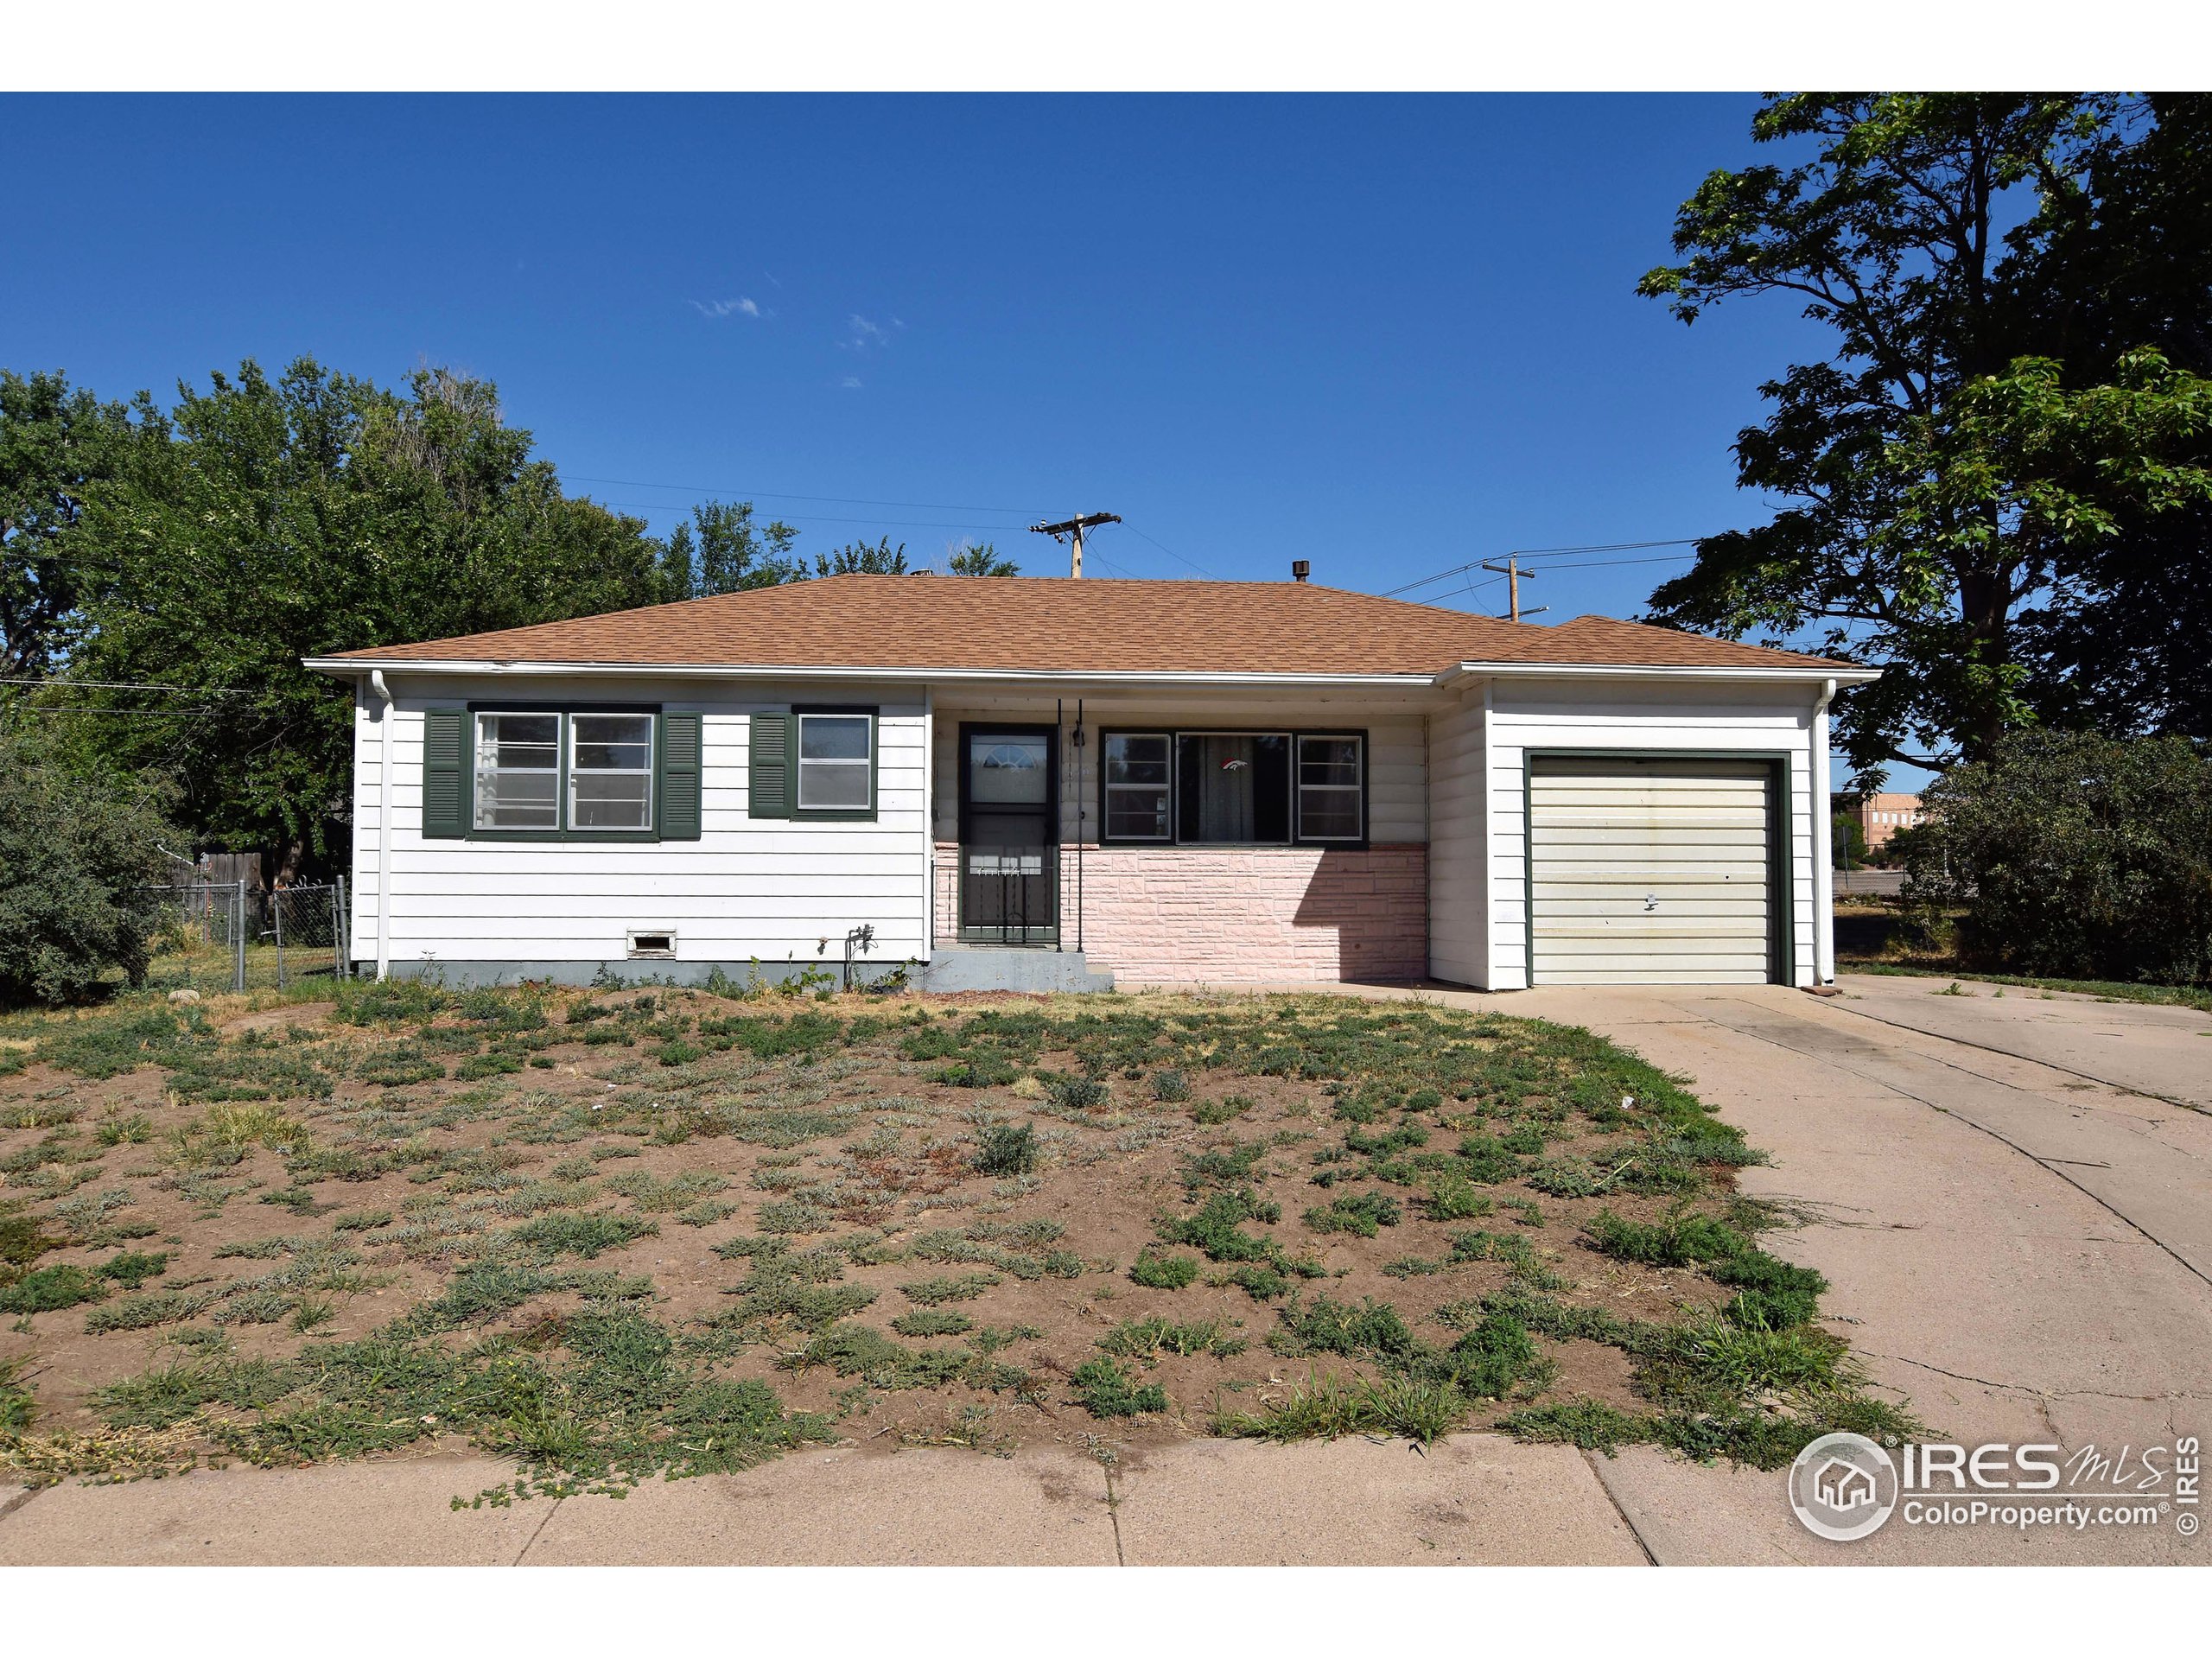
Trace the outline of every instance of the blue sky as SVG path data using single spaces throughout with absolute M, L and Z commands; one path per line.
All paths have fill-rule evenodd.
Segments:
M 1821 341 L 1783 305 L 1744 305 L 1685 328 L 1632 286 L 1666 256 L 1673 211 L 1706 171 L 1749 157 L 1750 97 L 1514 96 L 1432 98 L 10 99 L 10 221 L 23 234 L 0 270 L 0 365 L 60 370 L 111 397 L 301 353 L 391 383 L 425 359 L 488 377 L 573 487 L 671 526 L 701 494 L 744 495 L 798 525 L 808 550 L 887 535 L 924 563 L 966 537 L 990 538 L 1037 574 L 1064 572 L 1065 554 L 1022 529 L 1035 515 L 1109 509 L 1128 519 L 1093 542 L 1093 574 L 1281 578 L 1301 557 L 1321 582 L 1378 591 L 1507 550 L 1662 540 L 1758 520 L 1762 504 L 1733 490 L 1729 441 L 1758 412 L 1757 384 Z M 1552 562 L 1526 597 L 1560 620 L 1586 610 L 1633 615 L 1683 549 Z M 1440 602 L 1503 610 L 1495 587 L 1425 590 Z

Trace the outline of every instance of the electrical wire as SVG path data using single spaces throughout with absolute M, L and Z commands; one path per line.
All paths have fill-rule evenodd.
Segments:
M 145 683 L 85 681 L 52 678 L 0 677 L 0 684 L 26 686 L 175 692 L 196 696 L 221 695 L 247 695 L 242 689 L 218 687 L 188 687 Z
M 569 474 L 564 475 L 575 481 L 612 485 L 621 487 L 636 487 L 682 491 L 720 499 L 795 499 L 821 503 L 897 507 L 923 510 L 973 512 L 1030 517 L 1047 516 L 1040 510 L 983 506 L 958 504 L 926 503 L 863 498 L 849 498 L 742 490 L 721 486 L 688 486 Z
M 1703 537 L 1663 539 L 1605 544 L 1588 544 L 1547 549 L 1511 550 L 1497 556 L 1510 558 L 1554 557 L 1576 553 L 1618 551 L 1663 546 L 1693 546 Z M 1477 560 L 1390 589 L 1381 597 L 1395 597 L 1482 568 L 1485 561 Z M 1544 569 L 1596 568 L 1602 565 L 1663 562 L 1693 556 L 1672 555 L 1653 559 L 1611 561 L 1592 560 L 1545 565 Z
M 1209 580 L 1221 580 L 1214 574 L 1180 555 L 1135 526 L 1125 524 L 1120 528 L 1125 528 L 1155 548 Z

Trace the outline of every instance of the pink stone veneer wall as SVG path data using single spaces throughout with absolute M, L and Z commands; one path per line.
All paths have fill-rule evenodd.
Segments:
M 1119 982 L 1330 982 L 1346 979 L 1418 979 L 1427 973 L 1426 848 L 1416 842 L 1352 849 L 1224 848 L 1085 849 L 1082 859 L 1084 948 L 1090 966 L 1112 971 Z M 934 902 L 938 938 L 950 941 L 957 933 L 957 846 L 939 842 Z M 1076 849 L 1067 847 L 1062 855 L 1062 913 L 1066 944 L 1074 947 L 1077 887 Z

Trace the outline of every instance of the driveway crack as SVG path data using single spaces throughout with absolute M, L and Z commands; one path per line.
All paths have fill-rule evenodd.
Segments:
M 1853 1065 L 1836 1055 L 1793 1045 L 1754 1027 L 1733 1024 L 1709 1014 L 1706 1016 L 1724 1028 L 1815 1061 L 1887 1090 L 1991 1137 L 2037 1165 L 2070 1186 L 2171 1258 L 2178 1266 L 2209 1288 L 2212 1288 L 2212 1278 L 2164 1241 L 2068 1173 L 2059 1163 L 2036 1154 L 1996 1128 L 1911 1090 L 1897 1081 Z M 1903 1026 L 1870 1015 L 1865 1016 L 1897 1029 L 1917 1032 L 1917 1028 Z M 1954 1066 L 1972 1075 L 1981 1076 L 1967 1068 Z M 1983 1081 L 2000 1082 L 1985 1077 Z
M 2024 1055 L 1970 1039 L 1929 1030 L 1840 1002 L 1831 1005 L 1845 1012 L 1895 1029 L 1966 1046 L 2018 1062 L 2039 1066 L 2110 1088 L 2122 1093 L 2153 1100 L 2202 1115 L 2212 1115 L 2212 1109 L 2183 1099 L 2126 1084 L 2050 1061 Z M 2003 1084 L 2005 1081 L 1936 1057 L 1929 1057 L 1986 1080 Z

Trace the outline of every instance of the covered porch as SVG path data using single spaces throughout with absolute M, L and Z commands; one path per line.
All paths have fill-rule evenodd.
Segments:
M 1184 694 L 931 699 L 931 979 L 958 979 L 964 953 L 994 952 L 994 969 L 1048 989 L 1059 976 L 995 953 L 1020 950 L 1080 957 L 1080 972 L 1122 984 L 1314 982 L 1421 978 L 1428 971 L 1425 709 L 1412 699 L 1306 690 L 1255 695 L 1199 685 Z

